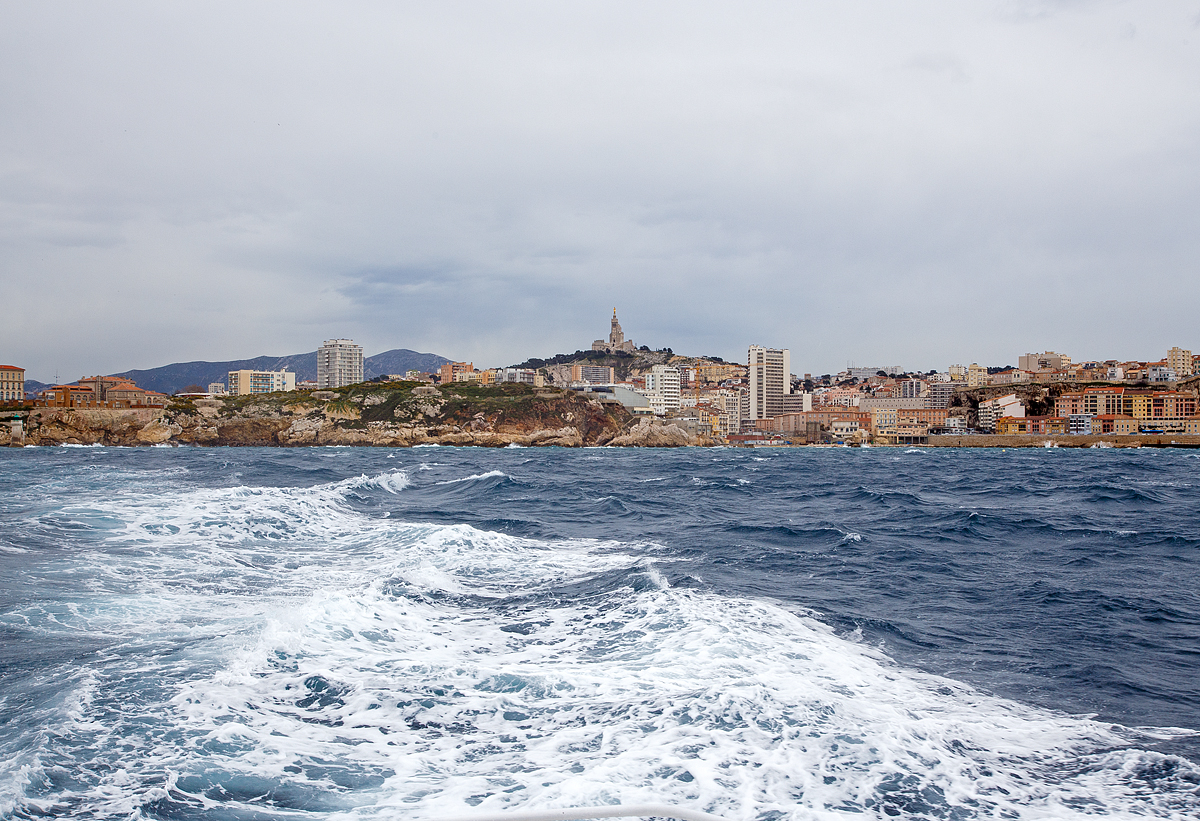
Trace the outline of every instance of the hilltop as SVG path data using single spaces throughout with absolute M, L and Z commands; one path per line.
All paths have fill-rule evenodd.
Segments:
M 649 371 L 654 365 L 669 364 L 677 366 L 699 364 L 725 363 L 720 357 L 698 357 L 678 355 L 669 348 L 653 350 L 644 347 L 630 352 L 620 351 L 610 352 L 591 350 L 578 350 L 572 354 L 560 353 L 545 359 L 532 358 L 511 367 L 535 369 L 544 369 L 556 385 L 570 383 L 571 367 L 576 364 L 613 367 L 617 382 Z

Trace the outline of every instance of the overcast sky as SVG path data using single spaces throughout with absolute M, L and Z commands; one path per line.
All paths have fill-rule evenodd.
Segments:
M 1160 358 L 1171 345 L 1200 349 L 1200 2 L 1035 1 L 621 2 L 36 3 L 0 1 L 0 359 L 43 381 L 192 360 L 218 360 L 313 351 L 327 337 L 353 337 L 371 354 L 399 346 L 493 366 L 585 347 L 606 333 L 613 307 L 635 343 L 744 361 L 748 343 L 791 348 L 793 371 L 823 373 L 853 364 L 945 369 L 950 363 L 1014 364 L 1021 353 L 1051 349 L 1076 358 Z

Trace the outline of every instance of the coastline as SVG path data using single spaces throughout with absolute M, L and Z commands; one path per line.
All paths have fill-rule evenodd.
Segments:
M 297 447 L 321 446 L 410 447 L 429 445 L 484 447 L 706 447 L 731 445 L 692 435 L 669 421 L 625 418 L 593 402 L 580 409 L 576 397 L 555 397 L 573 406 L 545 408 L 549 413 L 490 423 L 476 411 L 465 425 L 446 418 L 431 418 L 425 423 L 371 421 L 338 416 L 338 411 L 313 414 L 266 413 L 255 407 L 250 414 L 184 413 L 158 409 L 126 409 L 120 410 L 37 408 L 21 413 L 25 424 L 16 439 L 7 418 L 0 425 L 0 447 L 75 445 L 140 446 Z M 977 434 L 932 436 L 926 444 L 870 445 L 881 448 L 1200 448 L 1200 436 L 1179 434 L 1097 435 L 1001 435 Z M 748 448 L 841 447 L 827 444 L 762 445 Z

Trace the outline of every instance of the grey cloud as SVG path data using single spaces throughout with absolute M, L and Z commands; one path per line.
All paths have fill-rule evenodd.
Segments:
M 638 344 L 741 358 L 749 341 L 791 346 L 797 369 L 825 372 L 851 359 L 943 368 L 950 361 L 1010 362 L 1027 348 L 1050 347 L 1085 356 L 1151 356 L 1186 340 L 1184 306 L 1197 297 L 1197 69 L 1191 5 L 1042 2 L 967 4 L 946 1 L 903 4 L 522 3 L 161 6 L 10 6 L 0 53 L 0 274 L 31 317 L 58 311 L 65 330 L 47 339 L 26 319 L 0 327 L 0 358 L 30 367 L 33 379 L 63 361 L 73 373 L 307 350 L 329 336 L 353 336 L 371 351 L 403 346 L 496 365 L 584 346 L 602 333 L 613 305 Z M 1171 302 L 1117 298 L 1133 284 L 1174 293 Z M 137 315 L 139 334 L 92 318 L 118 312 Z

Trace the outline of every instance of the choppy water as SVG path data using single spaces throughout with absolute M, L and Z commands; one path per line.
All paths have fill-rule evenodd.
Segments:
M 1195 454 L 1164 451 L 743 450 L 155 449 L 56 448 L 0 451 L 0 817 L 235 819 L 355 818 L 424 819 L 503 807 L 548 808 L 602 803 L 673 802 L 736 819 L 1200 817 L 1200 512 Z

